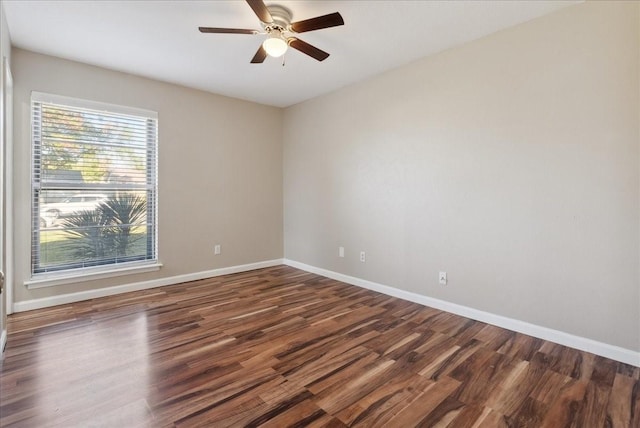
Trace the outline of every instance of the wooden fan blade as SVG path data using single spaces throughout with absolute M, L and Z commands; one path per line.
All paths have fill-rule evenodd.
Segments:
M 291 24 L 290 27 L 294 32 L 301 33 L 321 29 L 328 28 L 336 26 L 344 25 L 344 21 L 341 15 L 337 12 L 325 15 L 301 21 L 296 22 Z
M 258 50 L 251 61 L 251 63 L 257 64 L 258 63 L 263 63 L 267 56 L 267 52 L 264 49 L 262 45 L 261 44 Z
M 291 47 L 304 53 L 310 56 L 319 61 L 322 61 L 329 57 L 329 53 L 325 52 L 299 39 L 295 38 L 289 38 L 288 43 Z
M 266 6 L 262 0 L 246 0 L 249 5 L 260 20 L 262 22 L 270 24 L 274 22 L 271 14 Z
M 216 33 L 239 34 L 259 34 L 259 31 L 255 30 L 245 29 L 220 28 L 209 27 L 198 27 L 199 31 L 203 33 Z

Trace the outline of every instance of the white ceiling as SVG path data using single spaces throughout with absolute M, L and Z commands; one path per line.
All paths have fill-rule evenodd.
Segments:
M 25 49 L 265 104 L 282 107 L 292 105 L 432 54 L 568 6 L 576 1 L 400 1 L 266 1 L 267 5 L 275 3 L 288 7 L 293 13 L 293 22 L 337 11 L 343 16 L 346 25 L 302 34 L 298 37 L 332 54 L 325 62 L 319 62 L 295 50 L 287 51 L 285 68 L 280 59 L 268 58 L 264 64 L 249 64 L 264 37 L 260 35 L 201 34 L 197 26 L 261 29 L 258 19 L 245 1 L 48 1 L 2 0 L 13 45 Z

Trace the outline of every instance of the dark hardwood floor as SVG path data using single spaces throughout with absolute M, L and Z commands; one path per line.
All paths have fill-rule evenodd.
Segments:
M 282 265 L 271 268 L 10 315 L 8 343 L 1 365 L 0 425 L 27 427 L 218 427 L 231 426 L 310 427 L 375 426 L 398 427 L 640 427 L 640 369 L 590 354 L 352 286 Z

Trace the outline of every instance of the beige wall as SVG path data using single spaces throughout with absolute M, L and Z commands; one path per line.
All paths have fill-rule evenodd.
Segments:
M 280 109 L 228 98 L 182 87 L 21 50 L 13 49 L 13 69 L 15 89 L 15 213 L 16 270 L 15 301 L 21 301 L 89 289 L 204 271 L 212 269 L 281 258 L 283 254 L 282 205 L 282 113 Z M 161 271 L 83 283 L 29 290 L 22 283 L 29 278 L 30 264 L 29 214 L 30 210 L 30 139 L 29 116 L 30 94 L 32 90 L 158 111 L 159 118 L 159 259 L 164 265 Z M 217 243 L 222 244 L 222 254 L 214 257 L 213 246 Z
M 638 3 L 586 2 L 444 52 L 336 92 L 286 109 L 284 119 L 285 258 L 637 351 L 640 347 L 640 243 L 639 20 Z M 438 285 L 438 271 L 448 271 L 449 285 Z M 357 261 L 360 250 L 367 251 L 367 263 Z M 346 248 L 346 258 L 336 257 L 340 244 Z
M 284 170 L 284 256 L 294 260 L 634 350 L 640 350 L 640 4 L 587 2 L 442 53 L 312 101 L 281 110 L 15 49 L 12 64 L 15 88 L 15 211 L 16 301 L 178 275 L 283 257 L 283 174 Z M 29 277 L 29 92 L 33 90 L 157 110 L 160 122 L 160 221 L 159 252 L 164 268 L 158 272 L 28 291 L 22 284 Z M 450 274 L 446 288 L 436 284 L 440 269 Z M 215 242 L 223 245 L 223 255 L 213 256 Z M 367 251 L 367 263 L 357 261 L 358 251 Z M 346 246 L 346 258 L 336 257 L 339 245 Z

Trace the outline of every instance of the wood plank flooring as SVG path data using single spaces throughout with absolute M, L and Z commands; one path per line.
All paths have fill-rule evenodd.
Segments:
M 640 369 L 625 364 L 359 288 L 285 266 L 271 268 L 10 315 L 8 343 L 0 368 L 0 426 L 37 427 L 220 427 L 230 426 L 303 427 L 383 426 L 388 427 L 640 427 Z

